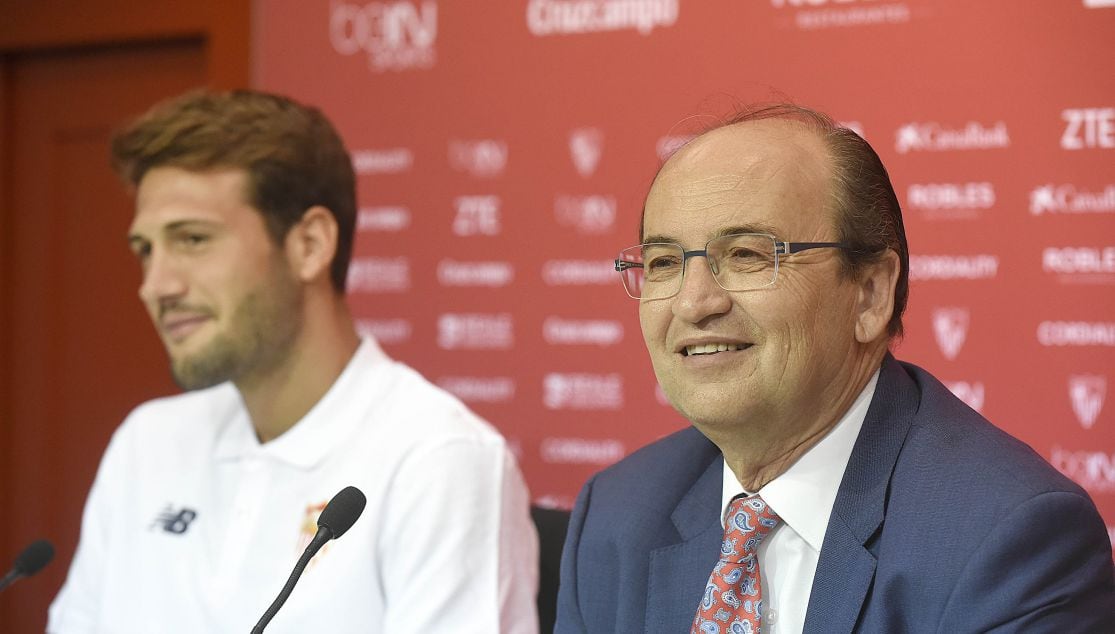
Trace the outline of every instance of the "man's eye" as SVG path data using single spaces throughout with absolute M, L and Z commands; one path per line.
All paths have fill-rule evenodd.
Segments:
M 191 234 L 183 234 L 180 239 L 180 242 L 186 246 L 193 247 L 202 245 L 208 241 L 209 237 L 203 234 L 189 233 Z
M 644 262 L 644 268 L 648 270 L 667 271 L 676 268 L 680 265 L 680 259 L 672 256 L 661 256 L 652 258 Z

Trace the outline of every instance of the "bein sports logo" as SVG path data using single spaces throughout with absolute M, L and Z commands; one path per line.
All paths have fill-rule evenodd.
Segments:
M 603 149 L 604 135 L 600 128 L 585 128 L 574 129 L 570 134 L 568 143 L 571 159 L 579 174 L 584 178 L 589 178 L 594 174 L 601 158 Z
M 560 225 L 572 227 L 580 233 L 593 235 L 606 233 L 612 230 L 616 219 L 617 209 L 615 198 L 611 196 L 597 195 L 587 196 L 558 196 L 555 200 L 555 218 Z
M 969 309 L 956 307 L 934 309 L 932 316 L 932 321 L 935 338 L 942 353 L 948 360 L 955 360 L 965 342 L 970 320 Z
M 1109 454 L 1102 451 L 1071 451 L 1055 446 L 1052 452 L 1050 463 L 1063 474 L 1093 493 L 1104 493 L 1115 492 L 1115 454 Z
M 493 139 L 481 139 L 479 140 L 454 140 L 449 142 L 448 153 L 450 165 L 456 170 L 465 172 L 479 178 L 492 178 L 502 175 L 506 167 L 508 156 L 508 147 L 505 141 Z
M 913 151 L 943 151 L 1006 148 L 1011 144 L 1006 123 L 1001 121 L 988 128 L 977 122 L 970 121 L 962 128 L 946 128 L 937 123 L 909 123 L 902 126 L 896 131 L 895 147 L 898 153 L 903 154 Z
M 1102 375 L 1075 375 L 1068 378 L 1068 390 L 1073 411 L 1077 419 L 1084 429 L 1091 429 L 1096 421 L 1104 403 L 1106 391 L 1106 377 Z
M 437 341 L 438 347 L 445 350 L 466 349 L 510 349 L 514 343 L 512 316 L 508 313 L 494 314 L 459 314 L 447 313 L 439 316 L 437 324 L 438 336 Z
M 367 56 L 369 68 L 374 72 L 431 68 L 436 60 L 435 44 L 437 35 L 437 2 L 425 0 L 420 3 L 404 0 L 388 2 L 370 2 L 362 6 L 341 2 L 332 2 L 329 29 L 330 42 L 337 53 L 348 56 L 364 51 Z

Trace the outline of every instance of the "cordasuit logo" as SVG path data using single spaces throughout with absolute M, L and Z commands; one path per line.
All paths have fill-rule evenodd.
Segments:
M 528 28 L 533 35 L 540 36 L 602 32 L 625 30 L 635 30 L 644 35 L 649 35 L 654 28 L 671 26 L 676 23 L 679 11 L 679 0 L 530 0 L 527 6 L 526 17 Z
M 540 452 L 542 460 L 547 463 L 609 465 L 623 458 L 625 454 L 625 447 L 621 441 L 614 439 L 595 440 L 580 438 L 544 438 L 540 445 Z
M 951 381 L 943 382 L 949 390 L 956 396 L 975 411 L 981 412 L 985 401 L 985 388 L 983 382 Z
M 935 151 L 974 150 L 1004 148 L 1009 147 L 1010 141 L 1008 130 L 1005 122 L 1000 121 L 989 127 L 970 120 L 963 128 L 947 128 L 936 122 L 904 124 L 896 132 L 896 151 L 903 154 L 914 151 Z
M 974 255 L 926 255 L 910 256 L 910 281 L 943 280 L 954 280 L 958 279 L 969 280 L 991 279 L 996 277 L 999 263 L 998 255 L 989 254 L 978 254 Z
M 1106 375 L 1075 375 L 1068 378 L 1068 391 L 1074 413 L 1078 421 L 1084 429 L 1091 429 L 1095 423 L 1104 403 L 1106 391 Z
M 348 271 L 346 287 L 349 292 L 367 292 L 371 293 L 388 292 L 401 292 L 409 290 L 411 286 L 409 265 L 409 261 L 404 257 L 386 258 L 369 257 L 365 258 L 355 258 L 351 261 Z
M 411 216 L 409 209 L 401 206 L 374 206 L 370 207 L 362 207 L 358 210 L 357 221 L 357 230 L 372 232 L 397 232 L 407 228 L 410 224 Z
M 433 0 L 418 2 L 399 0 L 387 2 L 369 2 L 363 6 L 332 0 L 329 29 L 330 42 L 337 53 L 345 56 L 365 52 L 370 70 L 376 72 L 431 68 L 436 60 L 437 14 L 439 5 Z
M 493 139 L 481 139 L 479 140 L 454 140 L 449 142 L 448 151 L 449 163 L 453 169 L 464 172 L 479 178 L 492 178 L 502 175 L 506 167 L 508 158 L 508 147 L 505 141 Z
M 577 128 L 570 133 L 568 145 L 573 164 L 582 177 L 589 178 L 594 174 L 601 158 L 603 149 L 604 135 L 600 129 L 594 128 Z
M 604 285 L 615 285 L 619 288 L 620 281 L 614 269 L 614 263 L 610 260 L 548 260 L 542 267 L 542 279 L 547 286 Z
M 512 377 L 479 377 L 447 376 L 437 380 L 438 385 L 456 396 L 463 401 L 478 403 L 501 403 L 513 400 L 515 393 L 516 383 Z
M 1054 446 L 1050 463 L 1065 475 L 1093 493 L 1104 493 L 1115 492 L 1115 454 L 1109 454 L 1102 451 L 1073 451 Z
M 408 320 L 399 318 L 393 319 L 357 319 L 355 325 L 357 332 L 362 336 L 372 336 L 379 342 L 385 344 L 399 344 L 409 340 L 412 333 L 412 325 Z
M 942 354 L 949 360 L 954 360 L 958 355 L 965 341 L 969 325 L 970 314 L 968 308 L 952 307 L 934 309 L 932 316 L 932 320 L 935 337 Z
M 412 167 L 414 159 L 413 154 L 409 148 L 392 148 L 388 149 L 365 149 L 353 151 L 353 167 L 356 174 L 361 175 L 384 174 L 396 174 L 408 171 Z
M 795 9 L 794 22 L 799 29 L 807 30 L 836 27 L 851 27 L 878 24 L 888 24 L 909 22 L 911 18 L 911 11 L 905 2 L 876 3 L 872 0 L 771 0 L 772 6 L 777 9 Z
M 1115 347 L 1115 322 L 1086 322 L 1044 321 L 1039 324 L 1037 331 L 1037 338 L 1040 344 L 1047 347 L 1056 346 L 1096 346 Z
M 587 345 L 608 346 L 616 344 L 623 340 L 624 330 L 622 323 L 614 320 L 585 320 L 565 319 L 557 317 L 548 317 L 543 324 L 543 336 L 545 341 L 552 345 Z
M 602 234 L 611 231 L 615 222 L 617 211 L 616 202 L 613 196 L 598 195 L 578 196 L 567 196 L 563 195 L 555 198 L 555 218 L 560 225 L 570 227 L 583 234 Z
M 1046 213 L 1067 214 L 1082 214 L 1111 213 L 1115 212 L 1115 184 L 1109 185 L 1100 192 L 1080 190 L 1074 185 L 1068 184 L 1058 185 L 1048 184 L 1034 188 L 1030 194 L 1030 212 L 1034 215 L 1041 215 Z
M 624 405 L 622 375 L 617 373 L 606 374 L 570 373 L 547 373 L 543 379 L 543 403 L 546 409 L 557 410 L 620 410 Z
M 495 236 L 501 233 L 501 199 L 495 195 L 468 195 L 458 197 L 454 200 L 455 214 L 452 226 L 453 233 L 458 236 Z
M 439 282 L 442 286 L 457 287 L 502 287 L 508 285 L 514 278 L 514 268 L 511 263 L 498 261 L 474 262 L 461 262 L 445 258 L 438 263 L 437 274 Z
M 1096 148 L 1103 149 L 1115 149 L 1115 108 L 1079 108 L 1062 110 L 1062 118 L 1066 123 L 1061 139 L 1061 148 L 1067 150 L 1079 150 Z
M 438 316 L 438 346 L 444 350 L 467 349 L 506 349 L 512 347 L 514 342 L 512 317 L 509 313 L 493 314 L 458 314 L 449 313 Z
M 979 217 L 979 212 L 995 206 L 996 198 L 994 186 L 989 182 L 971 182 L 967 183 L 935 183 L 910 185 L 907 190 L 907 207 L 919 211 L 928 219 L 967 219 Z

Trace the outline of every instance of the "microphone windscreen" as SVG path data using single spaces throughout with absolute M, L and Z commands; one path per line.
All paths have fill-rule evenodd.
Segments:
M 355 487 L 347 486 L 335 495 L 321 512 L 317 522 L 319 527 L 329 527 L 333 539 L 339 538 L 355 523 L 365 507 L 366 499 L 363 493 Z
M 16 559 L 13 567 L 16 572 L 24 576 L 30 576 L 35 574 L 48 564 L 52 559 L 54 555 L 54 547 L 48 540 L 37 540 L 28 546 Z

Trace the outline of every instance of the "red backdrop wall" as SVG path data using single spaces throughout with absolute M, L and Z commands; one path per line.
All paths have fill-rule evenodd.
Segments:
M 662 157 L 695 128 L 743 102 L 787 98 L 818 108 L 861 131 L 885 159 L 904 207 L 912 258 L 911 300 L 898 356 L 925 366 L 992 421 L 1021 438 L 1092 493 L 1112 530 L 1115 525 L 1115 402 L 1106 397 L 1115 366 L 1115 0 L 1040 2 L 940 0 L 537 0 L 475 3 L 440 0 L 267 0 L 256 5 L 255 83 L 318 105 L 337 123 L 355 157 L 359 183 L 359 232 L 350 283 L 351 304 L 364 330 L 377 334 L 390 353 L 459 395 L 513 441 L 537 503 L 567 507 L 587 476 L 637 448 L 686 424 L 660 397 L 641 339 L 634 301 L 626 297 L 609 263 L 619 249 L 635 243 L 642 199 Z

